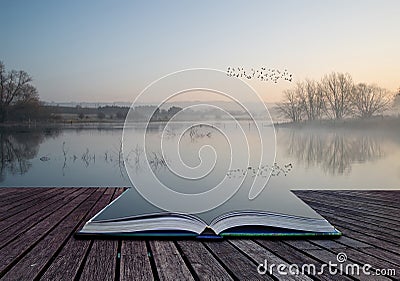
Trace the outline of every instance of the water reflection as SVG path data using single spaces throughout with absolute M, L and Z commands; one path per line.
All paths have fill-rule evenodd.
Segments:
M 334 175 L 349 174 L 354 163 L 362 163 L 375 160 L 384 156 L 383 150 L 381 149 L 379 135 L 364 134 L 361 132 L 355 132 L 340 130 L 331 131 L 313 130 L 300 130 L 294 129 L 284 133 L 279 139 L 287 148 L 286 152 L 289 156 L 295 158 L 300 163 L 304 163 L 308 166 L 320 166 L 324 172 Z
M 59 134 L 59 130 L 51 129 L 53 130 L 40 130 L 18 131 L 5 129 L 3 128 L 0 132 L 0 182 L 4 181 L 6 174 L 17 175 L 26 174 L 33 164 L 29 161 L 36 157 L 38 153 L 40 144 L 44 142 L 48 138 L 55 137 Z M 48 156 L 42 156 L 41 160 L 47 162 Z
M 188 185 L 185 181 L 171 177 L 167 165 L 173 164 L 178 160 L 170 155 L 162 155 L 159 148 L 146 150 L 142 147 L 136 146 L 127 154 L 122 154 L 121 143 L 122 129 L 93 129 L 33 130 L 19 131 L 1 128 L 0 133 L 0 186 L 131 186 L 125 167 L 133 168 L 137 177 L 146 177 L 143 171 L 148 159 L 153 171 L 173 189 L 187 189 Z M 289 186 L 293 188 L 368 188 L 398 188 L 399 179 L 400 135 L 397 129 L 381 130 L 307 129 L 277 128 L 277 163 L 249 163 L 248 172 L 249 176 L 268 176 L 270 171 L 278 186 Z M 245 171 L 235 166 L 228 167 L 224 161 L 230 156 L 221 136 L 209 127 L 202 127 L 197 130 L 189 131 L 183 136 L 181 151 L 185 161 L 192 165 L 198 164 L 198 148 L 210 143 L 219 149 L 221 162 L 207 183 L 200 182 L 188 186 L 193 189 L 210 186 L 225 176 L 237 179 L 244 176 Z M 159 139 L 164 127 L 154 124 L 149 130 L 150 144 Z M 164 141 L 169 142 L 179 137 L 175 128 L 171 128 Z M 137 126 L 131 130 L 132 138 L 146 128 Z M 226 129 L 237 131 L 236 127 L 227 125 Z M 251 146 L 253 153 L 259 153 L 255 146 Z

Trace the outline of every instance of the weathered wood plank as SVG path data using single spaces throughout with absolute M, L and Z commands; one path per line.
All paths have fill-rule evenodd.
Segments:
M 334 218 L 341 221 L 343 223 L 365 228 L 372 231 L 377 231 L 381 235 L 389 237 L 395 241 L 399 239 L 400 235 L 397 230 L 398 226 L 395 224 L 389 224 L 382 222 L 380 224 L 378 219 L 375 219 L 371 216 L 354 215 L 349 212 L 344 213 L 340 211 L 340 218 L 338 218 L 338 211 L 331 208 L 325 207 L 320 207 L 320 203 L 317 208 L 319 213 L 324 216 L 328 218 Z M 317 207 L 313 204 L 309 205 L 313 207 Z
M 288 262 L 288 263 L 297 265 L 301 268 L 305 266 L 301 272 L 305 273 L 309 276 L 318 280 L 329 281 L 334 280 L 340 281 L 345 280 L 347 281 L 352 280 L 350 277 L 344 276 L 331 275 L 327 272 L 324 271 L 323 274 L 318 275 L 309 273 L 307 265 L 313 265 L 317 268 L 321 268 L 323 264 L 321 261 L 313 257 L 311 257 L 306 253 L 310 249 L 318 250 L 321 248 L 317 248 L 310 245 L 300 245 L 300 243 L 286 243 L 293 240 L 285 240 L 285 242 L 277 240 L 265 240 L 259 239 L 255 241 L 267 249 Z M 294 244 L 297 248 L 293 247 L 288 244 Z M 303 250 L 299 249 L 299 248 L 303 248 Z
M 335 240 L 279 240 L 258 239 L 254 241 L 243 239 L 218 242 L 183 241 L 167 241 L 119 240 L 77 240 L 72 236 L 73 232 L 108 203 L 110 199 L 118 195 L 121 189 L 107 189 L 107 195 L 97 196 L 86 189 L 72 191 L 61 189 L 50 192 L 39 188 L 21 188 L 14 193 L 10 190 L 0 190 L 0 208 L 18 210 L 14 215 L 0 222 L 0 237 L 7 237 L 6 244 L 0 239 L 0 277 L 5 280 L 31 279 L 52 280 L 148 280 L 156 278 L 163 280 L 273 280 L 288 280 L 289 276 L 280 276 L 277 272 L 271 276 L 257 274 L 257 263 L 267 259 L 270 263 L 295 264 L 300 265 L 310 263 L 318 267 L 330 260 L 335 262 L 337 253 L 343 252 L 348 255 L 348 262 L 360 264 L 368 263 L 377 268 L 395 268 L 398 274 L 400 263 L 398 225 L 400 221 L 398 204 L 400 196 L 400 191 L 295 191 L 297 195 L 341 230 L 345 236 Z M 373 280 L 389 280 L 384 277 L 380 278 L 364 276 L 346 276 L 325 274 L 316 276 L 308 274 L 304 279 L 325 280 L 348 280 L 352 279 Z M 21 207 L 33 203 L 30 208 Z M 5 199 L 1 194 L 11 196 Z M 13 201 L 20 198 L 20 202 Z
M 257 269 L 257 264 L 250 260 L 240 252 L 236 249 L 227 241 L 223 241 L 221 242 L 206 242 L 207 247 L 212 251 L 215 257 L 223 264 L 225 268 L 239 280 L 273 280 L 272 276 L 258 274 Z
M 44 191 L 36 193 L 32 193 L 28 196 L 22 199 L 16 198 L 18 199 L 13 199 L 3 205 L 0 206 L 0 219 L 3 219 L 13 215 L 25 209 L 35 205 L 38 202 L 46 200 L 51 197 L 57 194 L 59 190 L 55 189 L 47 189 Z
M 32 209 L 32 214 L 30 214 L 30 209 L 20 213 L 17 220 L 13 217 L 8 218 L 5 220 L 0 222 L 1 226 L 3 222 L 16 220 L 16 223 L 10 223 L 10 227 L 4 227 L 0 234 L 2 238 L 0 242 L 0 248 L 2 248 L 13 240 L 20 236 L 25 232 L 41 221 L 49 217 L 52 213 L 59 209 L 63 208 L 64 204 L 69 201 L 83 193 L 85 189 L 76 189 L 74 193 L 67 192 L 67 195 L 59 194 L 59 198 L 57 196 L 50 198 L 56 200 L 51 204 L 52 200 L 47 200 L 43 202 L 46 206 L 36 212 Z M 25 217 L 21 217 L 26 213 Z M 34 208 L 38 207 L 38 204 Z
M 56 194 L 52 197 L 47 200 L 44 200 L 35 205 L 35 210 L 30 210 L 33 208 L 26 209 L 20 212 L 16 215 L 9 217 L 5 218 L 7 219 L 0 220 L 0 233 L 4 231 L 5 229 L 26 219 L 35 214 L 35 213 L 43 208 L 49 204 L 52 204 L 64 196 L 68 193 L 71 193 L 66 189 L 61 189 L 60 192 Z
M 396 247 L 400 247 L 400 238 L 395 236 L 391 234 L 388 234 L 384 232 L 377 229 L 375 229 L 371 226 L 367 224 L 364 225 L 366 226 L 360 226 L 361 223 L 355 224 L 357 223 L 349 223 L 348 221 L 341 219 L 336 216 L 323 213 L 323 214 L 330 222 L 336 226 L 340 227 L 345 226 L 348 228 L 372 237 L 379 237 L 380 240 L 385 241 L 386 241 L 395 245 L 399 245 Z
M 353 208 L 355 208 L 368 211 L 374 214 L 382 214 L 386 216 L 395 220 L 399 220 L 400 212 L 399 208 L 382 205 L 379 205 L 368 202 L 371 200 L 358 200 L 346 199 L 340 196 L 337 196 L 316 194 L 312 195 L 313 201 L 322 202 L 333 202 L 337 205 L 344 206 L 350 206 Z
M 199 280 L 209 281 L 216 280 L 234 280 L 229 274 L 208 250 L 204 246 L 203 244 L 198 241 L 186 240 L 177 241 L 177 243 L 183 253 L 183 255 L 187 258 L 195 272 Z
M 155 240 L 150 242 L 151 249 L 159 279 L 162 280 L 195 280 L 173 242 L 174 241 L 165 241 Z
M 373 269 L 387 269 L 391 268 L 395 269 L 396 273 L 395 278 L 399 279 L 400 275 L 399 268 L 400 270 L 399 266 L 394 263 L 392 258 L 391 258 L 387 260 L 368 254 L 362 252 L 354 249 L 348 248 L 344 250 L 332 248 L 331 251 L 336 254 L 338 254 L 342 252 L 346 253 L 348 259 L 362 265 L 367 263 L 371 265 Z
M 96 240 L 92 247 L 83 271 L 81 277 L 80 275 L 79 280 L 114 280 L 117 254 L 117 245 L 116 241 L 108 240 Z
M 149 257 L 149 253 L 147 249 L 145 241 L 131 240 L 122 240 L 121 251 L 120 280 L 122 281 L 126 280 L 127 281 L 134 280 L 141 281 L 152 280 L 153 276 L 150 262 Z
M 7 272 L 3 277 L 4 280 L 32 280 L 38 276 L 42 270 L 44 270 L 49 261 L 57 252 L 68 238 L 68 237 L 72 235 L 84 217 L 99 199 L 104 191 L 100 189 L 96 189 L 89 197 L 80 204 L 75 205 L 75 207 L 66 217 L 62 217 L 57 225 L 49 232 L 25 255 L 21 259 L 17 261 L 16 265 Z
M 363 248 L 369 248 L 373 247 L 372 245 L 365 243 L 355 239 L 351 238 L 347 236 L 341 236 L 340 239 L 335 240 L 337 241 L 337 242 L 345 245 L 346 246 L 358 249 Z
M 96 239 L 92 242 L 92 246 L 89 250 L 86 262 L 84 265 L 81 276 L 79 276 L 80 280 L 113 280 L 116 274 L 116 270 L 118 255 L 118 240 L 102 240 Z M 112 200 L 116 197 L 115 190 L 109 189 L 105 193 L 111 196 Z M 103 266 L 104 263 L 107 266 Z
M 11 202 L 16 199 L 21 199 L 32 195 L 33 194 L 37 194 L 41 192 L 44 192 L 53 188 L 5 188 L 1 187 L 0 190 L 10 190 L 7 192 L 3 192 L 3 193 L 0 197 L 0 204 L 7 202 L 7 203 Z
M 71 236 L 60 252 L 59 252 L 40 279 L 41 280 L 74 280 L 78 273 L 80 267 L 84 259 L 85 255 L 88 250 L 92 240 L 86 239 L 77 239 L 73 236 Z M 79 229 L 91 218 L 112 200 L 112 194 L 103 194 L 100 199 L 90 211 L 86 216 L 77 229 Z
M 87 189 L 82 194 L 66 203 L 64 207 L 51 214 L 47 219 L 40 222 L 28 230 L 22 235 L 8 244 L 0 250 L 0 255 L 3 259 L 0 259 L 0 277 L 16 262 L 36 243 L 46 236 L 48 233 L 50 231 L 66 217 L 81 203 L 90 197 L 90 195 L 96 190 Z
M 397 254 L 398 252 L 399 246 L 395 244 L 382 240 L 373 236 L 366 235 L 362 232 L 354 231 L 354 230 L 343 225 L 339 225 L 340 229 L 345 236 L 349 237 L 354 239 L 368 244 L 374 247 L 380 248 Z
M 388 219 L 385 215 L 380 214 L 372 213 L 366 210 L 360 210 L 359 208 L 355 208 L 351 209 L 351 207 L 339 207 L 332 203 L 320 203 L 308 198 L 301 197 L 301 199 L 311 207 L 316 210 L 321 212 L 325 211 L 334 213 L 340 217 L 346 216 L 351 218 L 351 216 L 361 218 L 359 219 L 370 221 L 370 220 L 381 221 L 382 225 L 387 226 L 387 228 L 394 229 L 392 228 L 400 223 L 392 219 Z
M 319 250 L 307 250 L 307 253 L 322 261 L 327 264 L 329 264 L 329 262 L 339 264 L 341 263 L 344 267 L 350 264 L 354 264 L 355 263 L 362 267 L 365 263 L 364 261 L 358 261 L 352 257 L 348 257 L 348 259 L 343 262 L 339 262 L 338 259 L 337 254 L 340 252 L 347 253 L 352 250 L 348 248 L 336 249 L 331 249 L 327 250 L 322 248 Z M 377 276 L 373 276 L 371 275 L 365 274 L 361 271 L 359 276 L 356 276 L 357 279 L 358 277 L 363 280 L 389 280 L 388 278 L 384 277 L 376 279 Z M 305 244 L 311 244 L 311 242 L 303 240 L 301 242 Z M 344 274 L 347 272 L 343 272 Z
M 25 193 L 25 195 L 28 191 L 27 192 L 26 188 L 7 187 L 6 187 L 0 187 L 0 203 L 8 194 L 8 196 L 12 195 Z
M 391 204 L 400 202 L 400 199 L 396 197 L 396 192 L 386 193 L 386 194 L 382 192 L 376 193 L 371 193 L 365 190 L 361 191 L 352 191 L 346 190 L 348 191 L 340 191 L 341 195 L 345 195 L 350 196 L 356 200 L 361 199 L 365 200 L 366 199 L 371 201 L 372 202 L 377 202 L 380 204 L 390 203 Z M 337 196 L 337 192 L 332 190 L 321 190 L 317 192 L 323 194 L 325 194 L 334 195 L 332 196 Z
M 393 220 L 388 219 L 381 216 L 376 216 L 366 211 L 360 211 L 345 209 L 334 206 L 330 206 L 327 204 L 317 203 L 312 203 L 309 205 L 319 209 L 318 210 L 319 213 L 325 212 L 329 214 L 337 215 L 340 211 L 340 218 L 343 219 L 349 218 L 350 219 L 356 219 L 359 221 L 366 222 L 370 224 L 379 226 L 379 228 L 383 228 L 393 232 L 393 230 L 397 230 L 398 224 L 393 222 Z
M 283 271 L 287 274 L 282 274 L 277 271 L 277 268 L 273 268 L 271 273 L 276 279 L 281 280 L 313 280 L 306 275 L 301 274 L 297 275 L 291 275 L 288 271 L 290 267 L 290 264 L 280 258 L 270 251 L 263 247 L 250 240 L 238 240 L 234 239 L 234 240 L 229 241 L 238 248 L 253 260 L 257 264 L 263 264 L 264 260 L 267 260 L 267 264 L 283 265 L 287 268 Z

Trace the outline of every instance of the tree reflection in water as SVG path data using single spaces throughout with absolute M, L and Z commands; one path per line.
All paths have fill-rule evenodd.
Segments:
M 61 132 L 56 129 L 43 129 L 24 131 L 8 130 L 7 128 L 3 128 L 0 132 L 0 182 L 4 181 L 6 173 L 14 175 L 19 174 L 21 175 L 25 173 L 30 169 L 32 165 L 30 161 L 37 156 L 40 144 L 50 137 L 55 137 Z
M 278 140 L 287 147 L 287 153 L 290 157 L 294 157 L 300 163 L 304 163 L 308 166 L 320 166 L 324 172 L 334 175 L 347 174 L 351 172 L 352 164 L 357 163 L 361 163 L 378 159 L 385 156 L 381 148 L 378 135 L 359 132 L 340 130 L 329 131 L 321 130 L 298 130 L 294 129 L 284 133 Z

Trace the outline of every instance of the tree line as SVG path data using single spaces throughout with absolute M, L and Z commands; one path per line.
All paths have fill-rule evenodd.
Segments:
M 305 120 L 309 121 L 323 119 L 330 119 L 339 120 L 351 116 L 356 116 L 362 118 L 367 118 L 383 112 L 389 108 L 391 104 L 391 98 L 389 91 L 374 84 L 358 83 L 354 83 L 352 77 L 347 73 L 339 73 L 333 72 L 326 75 L 319 81 L 307 79 L 305 81 L 297 82 L 293 88 L 284 91 L 284 96 L 283 100 L 277 107 L 280 113 L 286 118 L 294 122 L 299 122 Z
M 48 114 L 41 106 L 41 105 L 36 87 L 32 83 L 32 77 L 26 72 L 22 70 L 18 71 L 14 70 L 7 71 L 3 62 L 0 60 L 0 122 L 11 120 L 21 121 L 24 120 L 48 118 Z

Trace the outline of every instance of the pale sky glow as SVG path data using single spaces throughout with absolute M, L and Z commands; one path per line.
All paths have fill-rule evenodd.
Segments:
M 153 81 L 169 73 L 188 68 L 202 67 L 226 70 L 228 66 L 287 68 L 297 79 L 318 78 L 331 71 L 348 72 L 356 82 L 375 83 L 394 92 L 400 85 L 400 1 L 203 1 L 58 1 L 22 1 L 0 0 L 0 22 L 1 30 L 0 57 L 8 69 L 24 69 L 33 76 L 41 98 L 47 101 L 88 101 L 97 102 L 132 101 L 141 90 Z M 267 102 L 279 101 L 282 90 L 291 87 L 290 83 L 281 81 L 278 85 L 260 82 L 250 82 Z

